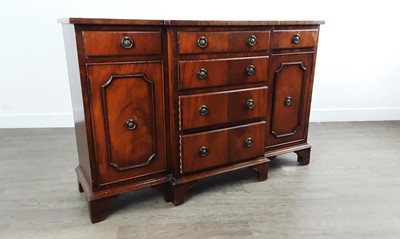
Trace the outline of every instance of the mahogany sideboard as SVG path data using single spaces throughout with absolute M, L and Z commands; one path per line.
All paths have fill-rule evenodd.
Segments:
M 307 142 L 307 138 L 314 71 L 318 42 L 319 28 L 323 21 L 197 21 L 98 19 L 70 18 L 59 20 L 63 28 L 79 158 L 79 165 L 76 169 L 79 191 L 85 193 L 92 223 L 103 220 L 106 209 L 119 194 L 146 187 L 151 187 L 163 193 L 165 201 L 178 205 L 183 203 L 186 191 L 199 179 L 242 168 L 253 168 L 257 173 L 259 180 L 267 180 L 269 162 L 278 155 L 291 152 L 297 153 L 299 165 L 309 164 L 311 147 Z

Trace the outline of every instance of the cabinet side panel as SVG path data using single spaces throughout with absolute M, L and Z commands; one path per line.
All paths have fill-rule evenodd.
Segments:
M 87 135 L 85 123 L 85 116 L 80 74 L 78 58 L 78 53 L 75 34 L 75 29 L 74 25 L 70 24 L 63 24 L 63 30 L 64 40 L 67 62 L 68 71 L 70 88 L 74 119 L 76 138 L 78 153 L 79 161 L 79 165 L 83 172 L 90 186 L 92 187 L 92 179 L 89 154 L 88 147 Z

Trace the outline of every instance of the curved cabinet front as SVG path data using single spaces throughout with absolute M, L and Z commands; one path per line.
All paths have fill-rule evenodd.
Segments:
M 98 173 L 100 185 L 107 184 L 164 171 L 166 166 L 164 143 L 165 134 L 164 117 L 162 62 L 157 63 L 87 64 L 87 71 L 89 84 L 92 116 L 92 125 L 95 141 L 94 145 L 98 167 Z

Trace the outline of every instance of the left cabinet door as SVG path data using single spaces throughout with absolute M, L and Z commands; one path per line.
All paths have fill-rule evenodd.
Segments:
M 153 62 L 149 63 L 123 63 L 87 64 L 87 71 L 92 119 L 92 127 L 99 186 L 163 172 L 166 168 L 165 147 L 165 131 L 163 75 L 163 69 L 162 62 Z

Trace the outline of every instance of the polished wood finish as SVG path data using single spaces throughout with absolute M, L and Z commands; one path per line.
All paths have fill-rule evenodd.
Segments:
M 271 41 L 272 48 L 276 49 L 285 48 L 298 48 L 313 47 L 317 45 L 318 39 L 318 31 L 317 29 L 314 29 L 310 30 L 275 30 Z M 296 43 L 293 39 L 297 34 L 299 38 L 299 43 Z
M 264 51 L 268 49 L 269 45 L 270 31 L 241 31 L 239 32 L 233 31 L 229 32 L 178 32 L 178 37 L 179 53 L 183 54 L 223 52 L 237 52 L 260 51 Z M 199 47 L 198 40 L 201 37 L 205 37 L 207 40 L 207 46 L 203 48 Z M 254 45 L 250 45 L 248 41 L 251 36 L 254 36 L 258 39 Z
M 311 82 L 311 73 L 314 57 L 313 52 L 308 53 L 294 54 L 280 54 L 272 56 L 271 73 L 272 75 L 269 84 L 273 89 L 273 93 L 270 98 L 271 104 L 269 116 L 271 123 L 268 128 L 267 137 L 266 141 L 268 146 L 272 146 L 280 144 L 287 144 L 296 141 L 305 140 L 306 134 L 306 125 L 308 124 L 307 115 L 308 100 Z M 291 101 L 290 106 L 285 103 L 289 96 Z
M 177 26 L 269 26 L 273 25 L 278 26 L 284 26 L 313 25 L 317 26 L 318 25 L 325 24 L 325 21 L 318 20 L 310 21 L 291 21 L 293 20 L 279 21 L 275 20 L 269 21 L 209 21 L 187 20 L 156 20 L 122 19 L 82 18 L 61 18 L 57 20 L 60 23 L 81 24 L 100 25 L 154 25 Z
M 180 121 L 181 129 L 189 129 L 219 124 L 263 117 L 265 117 L 267 92 L 268 87 L 261 87 L 257 88 L 252 88 L 243 90 L 223 91 L 215 93 L 208 93 L 185 96 L 179 96 L 180 112 Z M 200 110 L 201 107 L 207 107 L 207 115 L 201 115 Z M 249 100 L 253 100 L 254 104 L 253 108 L 249 108 L 247 104 Z
M 91 103 L 91 108 L 93 120 L 94 136 L 97 140 L 96 149 L 97 163 L 99 170 L 99 181 L 100 185 L 129 179 L 147 174 L 161 172 L 166 170 L 165 147 L 164 143 L 165 131 L 164 122 L 160 119 L 164 118 L 162 62 L 156 63 L 92 64 L 87 64 L 88 83 L 90 87 Z M 131 119 L 137 126 L 131 130 L 127 128 L 126 122 Z
M 263 82 L 267 80 L 269 61 L 269 56 L 264 56 L 262 57 L 230 58 L 205 60 L 181 61 L 179 63 L 179 89 L 189 89 L 204 88 L 220 86 L 225 86 L 242 84 L 259 82 Z M 255 73 L 249 74 L 246 69 L 250 66 L 254 66 L 255 70 Z M 200 70 L 205 70 L 206 76 L 204 79 L 198 76 Z
M 136 31 L 117 31 L 113 32 L 103 31 L 84 31 L 82 33 L 84 41 L 85 53 L 86 56 L 105 56 L 138 55 L 147 55 L 160 54 L 162 53 L 161 36 L 161 32 L 154 32 L 150 31 L 146 32 Z M 127 37 L 133 41 L 131 48 L 125 48 L 122 46 L 122 42 L 125 37 Z
M 309 164 L 311 146 L 307 144 L 307 136 L 314 70 L 320 21 L 180 21 L 70 18 L 62 20 L 72 98 L 79 159 L 79 165 L 76 169 L 78 181 L 78 190 L 86 196 L 92 222 L 97 222 L 105 218 L 107 208 L 120 194 L 150 186 L 163 194 L 165 201 L 178 205 L 184 203 L 186 193 L 198 180 L 234 170 L 249 168 L 255 170 L 260 181 L 267 180 L 269 162 L 279 154 L 297 152 L 299 165 Z M 205 37 L 207 44 L 198 44 L 199 37 Z M 125 45 L 121 43 L 123 39 L 128 39 Z
M 190 173 L 204 169 L 211 168 L 217 166 L 226 165 L 234 162 L 263 156 L 264 152 L 265 120 L 257 123 L 216 130 L 193 134 L 188 134 L 181 137 L 181 149 L 182 153 L 181 158 L 181 174 Z M 206 147 L 208 151 L 206 155 L 201 155 L 200 150 L 201 147 Z M 252 145 L 247 146 L 245 142 L 249 137 L 252 141 Z

